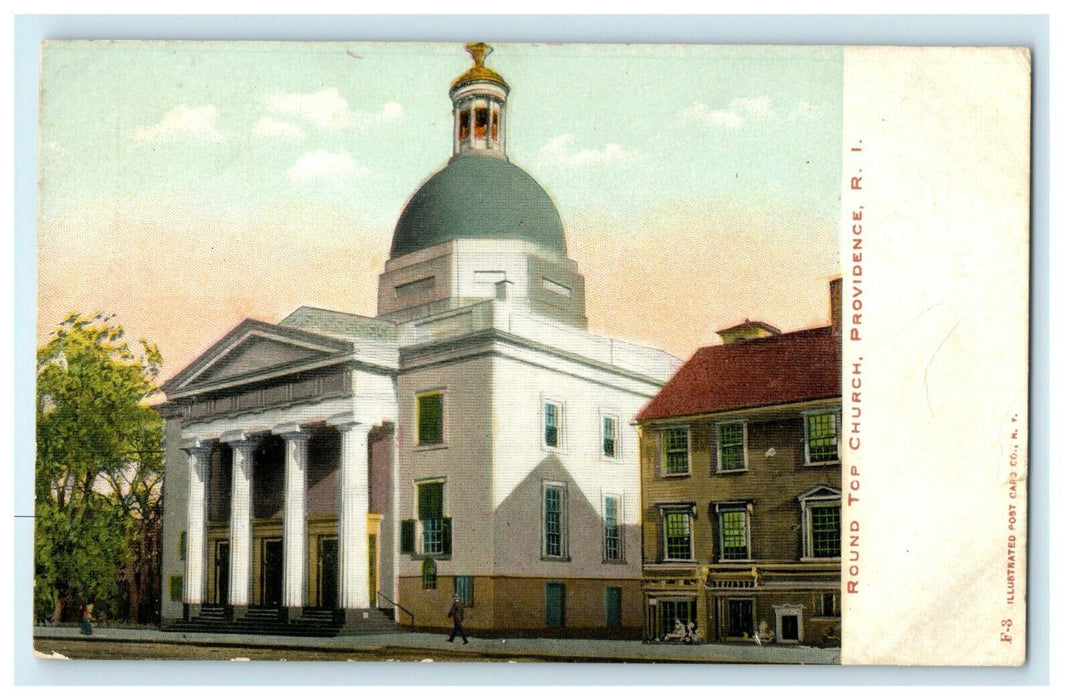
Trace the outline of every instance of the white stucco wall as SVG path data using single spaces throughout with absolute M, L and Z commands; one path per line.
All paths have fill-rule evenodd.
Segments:
M 630 420 L 657 389 L 651 386 L 646 394 L 613 386 L 612 376 L 576 362 L 564 368 L 560 359 L 540 357 L 541 353 L 512 351 L 510 356 L 494 357 L 494 385 L 501 388 L 494 396 L 495 431 L 494 436 L 495 574 L 508 576 L 605 577 L 640 576 L 640 523 L 638 439 Z M 543 482 L 565 483 L 567 503 L 566 528 L 568 562 L 543 558 Z M 603 502 L 606 495 L 620 496 L 619 522 L 624 540 L 625 564 L 603 563 Z M 548 399 L 562 404 L 562 441 L 558 449 L 543 446 L 544 402 Z M 620 449 L 618 458 L 605 458 L 602 453 L 602 415 L 618 418 Z
M 492 571 L 493 543 L 491 448 L 492 418 L 492 362 L 489 356 L 477 356 L 412 371 L 403 371 L 398 380 L 399 421 L 397 433 L 400 457 L 398 519 L 416 518 L 416 481 L 427 479 L 444 478 L 444 516 L 453 518 L 452 557 L 438 562 L 438 574 L 486 575 Z M 415 413 L 417 394 L 434 390 L 443 391 L 443 417 L 444 443 L 440 446 L 417 446 Z M 403 554 L 399 566 L 401 575 L 420 575 L 421 558 Z

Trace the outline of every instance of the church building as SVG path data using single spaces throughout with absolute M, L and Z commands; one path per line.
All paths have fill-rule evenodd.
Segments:
M 303 306 L 276 324 L 246 319 L 165 384 L 166 460 L 162 616 L 164 628 L 317 634 L 405 627 L 442 629 L 454 594 L 468 607 L 465 626 L 477 633 L 639 637 L 643 628 L 639 443 L 631 421 L 680 365 L 678 359 L 660 350 L 594 334 L 587 329 L 584 278 L 568 253 L 561 218 L 547 191 L 507 157 L 507 82 L 483 63 L 491 47 L 469 43 L 474 65 L 449 86 L 453 110 L 452 155 L 411 197 L 399 218 L 379 285 L 376 318 Z

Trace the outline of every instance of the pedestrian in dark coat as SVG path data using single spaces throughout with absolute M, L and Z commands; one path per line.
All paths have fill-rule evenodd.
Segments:
M 468 640 L 462 629 L 462 623 L 464 619 L 464 608 L 459 596 L 455 594 L 452 605 L 446 617 L 453 619 L 453 626 L 451 634 L 447 641 L 453 643 L 455 636 L 460 636 L 464 644 L 468 644 Z

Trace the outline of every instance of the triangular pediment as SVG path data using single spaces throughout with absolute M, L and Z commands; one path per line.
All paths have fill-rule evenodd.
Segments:
M 246 375 L 260 371 L 325 356 L 324 352 L 257 335 L 251 335 L 198 376 L 198 380 L 207 382 Z
M 797 499 L 801 501 L 810 500 L 832 499 L 841 497 L 841 491 L 835 487 L 824 484 L 818 484 L 811 487 L 798 495 Z
M 336 338 L 327 337 L 301 330 L 288 328 L 248 319 L 231 331 L 167 383 L 164 388 L 166 393 L 172 394 L 212 387 L 247 378 L 254 379 L 276 371 L 291 369 L 297 370 L 320 361 L 342 356 L 352 350 L 352 344 Z

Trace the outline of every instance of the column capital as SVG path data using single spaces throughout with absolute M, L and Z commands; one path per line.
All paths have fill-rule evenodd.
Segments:
M 297 422 L 285 422 L 274 426 L 271 430 L 272 434 L 281 436 L 287 441 L 295 441 L 308 440 L 310 436 L 310 432 Z
M 226 443 L 235 449 L 251 448 L 255 445 L 256 440 L 250 437 L 249 432 L 242 430 L 231 430 L 223 433 L 220 437 L 220 442 Z
M 211 449 L 211 442 L 195 436 L 183 437 L 180 443 L 180 449 L 191 455 L 195 454 L 208 453 Z
M 342 432 L 351 430 L 369 432 L 373 426 L 367 423 L 360 423 L 352 413 L 347 412 L 333 415 L 327 418 L 326 424 L 337 429 Z

